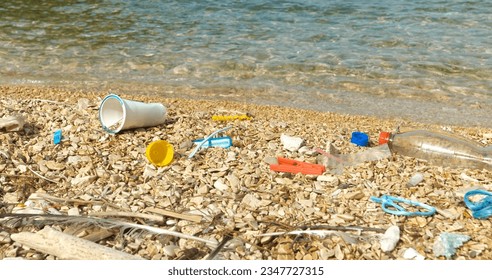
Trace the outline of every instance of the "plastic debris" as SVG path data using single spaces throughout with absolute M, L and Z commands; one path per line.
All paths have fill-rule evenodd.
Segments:
M 324 173 L 325 169 L 324 165 L 309 163 L 278 157 L 277 160 L 277 164 L 270 164 L 270 169 L 274 171 L 281 172 L 297 173 L 301 173 L 307 175 L 320 175 Z
M 53 143 L 56 144 L 60 144 L 62 139 L 62 131 L 63 130 L 59 129 L 54 132 Z
M 407 183 L 407 187 L 415 187 L 417 185 L 421 182 L 422 182 L 424 177 L 422 173 L 415 173 L 410 179 Z
M 384 195 L 379 198 L 372 196 L 370 197 L 371 201 L 382 204 L 382 207 L 384 211 L 390 214 L 396 215 L 409 216 L 430 216 L 436 214 L 436 208 L 433 207 L 426 204 L 415 201 L 413 201 L 399 197 L 395 197 L 387 195 Z M 408 211 L 403 207 L 397 204 L 400 203 L 404 203 L 410 206 L 416 206 L 424 208 L 429 211 L 424 212 L 418 211 L 412 212 Z
M 25 120 L 23 116 L 19 115 L 15 116 L 11 116 L 0 119 L 0 130 L 5 129 L 5 131 L 9 132 L 14 131 L 20 131 L 23 127 L 25 123 Z
M 433 249 L 435 257 L 444 256 L 449 260 L 456 252 L 456 248 L 462 246 L 464 242 L 470 241 L 470 236 L 460 234 L 443 232 L 436 239 L 433 245 Z
M 362 132 L 352 132 L 351 139 L 351 143 L 353 143 L 359 146 L 368 146 L 369 139 L 368 135 Z
M 363 151 L 353 154 L 339 154 L 331 152 L 325 152 L 320 149 L 315 150 L 320 153 L 322 157 L 319 161 L 319 163 L 324 165 L 325 167 L 334 169 L 338 169 L 342 168 L 346 166 L 354 166 L 360 164 L 364 162 L 375 161 L 390 157 L 392 155 L 387 143 L 379 146 L 367 149 Z
M 398 226 L 392 226 L 387 229 L 382 237 L 381 236 L 380 242 L 381 250 L 384 252 L 391 252 L 396 246 L 400 238 L 400 230 Z
M 227 136 L 223 137 L 211 138 L 206 141 L 202 145 L 203 148 L 216 147 L 228 148 L 232 146 L 232 141 L 231 137 Z M 192 142 L 199 145 L 203 142 L 204 142 L 204 139 L 196 139 L 198 140 L 193 140 Z
M 228 126 L 228 127 L 223 128 L 216 131 L 212 133 L 203 139 L 203 141 L 199 143 L 193 151 L 189 154 L 188 158 L 191 159 L 202 147 L 208 140 L 212 138 L 219 133 L 220 133 L 229 129 L 233 127 L 232 126 Z
M 240 120 L 249 120 L 253 119 L 249 116 L 245 114 L 241 114 L 243 115 L 214 115 L 212 116 L 212 120 L 217 121 L 223 121 Z
M 481 189 L 472 190 L 467 192 L 464 196 L 464 201 L 466 205 L 472 212 L 473 217 L 477 219 L 485 219 L 492 215 L 492 193 Z M 476 202 L 469 201 L 470 196 L 480 195 L 485 196 Z
M 302 138 L 298 137 L 293 137 L 288 135 L 282 134 L 280 138 L 281 142 L 283 145 L 284 149 L 294 152 L 298 150 L 302 145 L 304 141 Z
M 171 144 L 164 140 L 159 140 L 152 142 L 147 146 L 146 151 L 146 156 L 149 161 L 154 165 L 160 167 L 167 166 L 172 162 L 174 155 L 174 148 Z

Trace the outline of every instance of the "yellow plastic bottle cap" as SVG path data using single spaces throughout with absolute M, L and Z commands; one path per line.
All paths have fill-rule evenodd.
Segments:
M 159 140 L 151 143 L 147 146 L 146 151 L 146 156 L 149 161 L 153 164 L 160 167 L 165 166 L 171 163 L 173 159 L 174 154 L 174 150 L 171 144 L 164 140 Z

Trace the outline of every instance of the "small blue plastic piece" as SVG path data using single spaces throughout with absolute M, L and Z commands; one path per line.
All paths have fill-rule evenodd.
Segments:
M 368 146 L 369 139 L 368 135 L 362 132 L 352 132 L 351 143 L 353 143 L 359 146 Z
M 59 129 L 54 132 L 54 136 L 53 140 L 54 144 L 59 144 L 61 142 L 62 138 L 62 131 L 63 130 Z
M 430 216 L 436 214 L 436 208 L 433 207 L 426 204 L 415 201 L 413 201 L 399 197 L 395 197 L 387 195 L 384 195 L 379 198 L 373 196 L 372 195 L 370 199 L 374 202 L 381 203 L 384 211 L 390 214 L 396 215 L 409 216 Z M 404 203 L 412 206 L 416 206 L 424 208 L 430 210 L 426 212 L 419 212 L 421 211 L 411 212 L 408 211 L 404 208 L 396 203 Z
M 202 144 L 202 148 L 215 147 L 217 147 L 228 148 L 232 146 L 232 141 L 231 137 L 227 136 L 226 137 L 222 137 L 212 138 L 208 139 L 205 143 Z M 199 144 L 205 140 L 203 139 L 196 139 L 198 140 L 193 140 L 194 143 Z
M 492 193 L 487 191 L 478 189 L 479 190 L 472 190 L 467 192 L 464 197 L 464 201 L 466 205 L 472 212 L 473 217 L 477 219 L 483 219 L 487 218 L 492 215 Z M 469 197 L 476 195 L 484 195 L 485 197 L 480 200 L 476 203 L 469 200 Z

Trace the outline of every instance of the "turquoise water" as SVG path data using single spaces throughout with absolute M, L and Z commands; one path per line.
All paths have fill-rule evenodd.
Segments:
M 190 98 L 220 98 L 246 102 L 278 105 L 355 114 L 399 116 L 421 121 L 488 126 L 492 109 L 492 0 L 476 1 L 408 1 L 392 0 L 370 1 L 359 0 L 245 1 L 108 1 L 2 0 L 0 6 L 0 84 L 77 85 L 81 87 L 131 89 L 134 94 L 153 93 Z M 172 90 L 181 87 L 191 88 L 190 94 Z M 214 95 L 214 89 L 222 90 Z

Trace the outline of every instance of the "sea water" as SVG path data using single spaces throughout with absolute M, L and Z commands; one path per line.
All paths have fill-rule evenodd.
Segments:
M 417 121 L 491 127 L 492 95 L 492 0 L 429 0 L 425 1 L 389 0 L 294 0 L 288 1 L 268 0 L 229 1 L 195 0 L 163 1 L 69 0 L 1 0 L 0 6 L 0 81 L 2 85 L 15 84 L 68 85 L 82 88 L 116 89 L 134 94 L 156 94 L 172 97 L 222 99 L 253 103 L 287 106 L 314 110 L 387 117 L 402 117 Z

